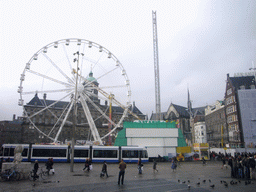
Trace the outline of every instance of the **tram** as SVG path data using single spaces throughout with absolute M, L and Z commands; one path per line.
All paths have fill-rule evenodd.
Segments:
M 99 146 L 85 145 L 83 146 L 75 145 L 74 150 L 74 162 L 85 162 L 86 158 L 91 158 L 92 162 L 105 162 L 103 161 L 115 163 L 120 162 L 122 158 L 124 161 L 129 163 L 136 162 L 141 158 L 142 162 L 148 162 L 149 160 L 148 156 L 147 151 L 144 147 L 134 146 Z M 10 158 L 11 162 L 14 158 L 14 150 L 18 145 L 22 145 L 23 149 L 22 154 L 23 160 L 24 162 L 29 161 L 33 161 L 37 160 L 40 162 L 46 162 L 49 158 L 53 158 L 54 162 L 70 162 L 71 156 L 71 147 L 67 145 L 46 145 L 24 144 L 3 144 L 1 148 L 2 153 L 1 157 L 5 159 Z

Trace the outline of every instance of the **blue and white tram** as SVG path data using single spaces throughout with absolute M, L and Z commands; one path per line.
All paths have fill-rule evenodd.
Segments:
M 120 147 L 116 146 L 92 146 L 86 145 L 84 146 L 75 146 L 74 151 L 74 162 L 85 162 L 86 158 L 91 158 L 92 162 L 104 162 L 104 161 L 113 163 L 118 162 L 122 159 L 126 162 L 137 162 L 140 157 L 143 162 L 148 162 L 148 158 L 147 151 L 142 147 L 130 147 L 124 146 Z M 46 162 L 49 158 L 53 158 L 54 162 L 70 162 L 71 156 L 71 147 L 67 145 L 42 145 L 22 144 L 23 148 L 22 156 L 24 161 L 33 161 L 37 160 L 41 162 Z M 4 144 L 2 147 L 2 154 L 1 156 L 5 159 L 9 158 L 12 162 L 14 158 L 14 149 L 19 144 Z
M 126 162 L 138 162 L 139 158 L 141 158 L 141 161 L 144 162 L 148 162 L 149 160 L 148 156 L 147 151 L 144 147 L 125 146 L 123 146 L 122 149 L 122 159 Z

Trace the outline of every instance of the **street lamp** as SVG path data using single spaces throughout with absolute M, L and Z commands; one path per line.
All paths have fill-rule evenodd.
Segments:
M 77 58 L 73 59 L 75 60 L 73 61 L 77 63 L 76 68 L 77 69 L 73 69 L 74 73 L 75 74 L 76 74 L 75 78 L 76 78 L 75 86 L 74 105 L 73 118 L 72 135 L 71 152 L 71 161 L 70 172 L 73 172 L 74 162 L 74 152 L 75 140 L 74 136 L 75 138 L 75 133 L 77 122 L 77 90 L 78 78 L 79 62 L 79 57 L 80 55 L 84 56 L 84 54 L 83 53 L 79 53 L 79 51 L 78 51 L 72 55 L 77 55 Z

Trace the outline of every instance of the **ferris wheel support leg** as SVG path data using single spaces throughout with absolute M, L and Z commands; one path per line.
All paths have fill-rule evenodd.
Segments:
M 66 122 L 72 108 L 74 103 L 74 101 L 73 99 L 70 105 L 66 115 L 65 116 L 64 120 L 63 120 L 61 125 L 58 131 L 54 140 L 54 143 L 56 143 L 58 139 L 60 132 L 61 134 L 62 129 L 64 126 Z
M 83 99 L 80 100 L 85 114 L 89 125 L 93 135 L 95 141 L 98 141 L 101 146 L 103 144 L 97 129 L 92 117 L 88 106 L 86 103 L 87 102 Z M 82 94 L 81 97 L 83 98 Z

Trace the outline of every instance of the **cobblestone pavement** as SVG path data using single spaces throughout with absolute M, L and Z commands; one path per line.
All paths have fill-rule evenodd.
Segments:
M 218 162 L 207 162 L 207 165 L 203 166 L 201 162 L 182 162 L 174 173 L 171 167 L 171 163 L 167 162 L 157 164 L 158 172 L 154 173 L 152 169 L 153 163 L 144 164 L 143 174 L 139 176 L 136 164 L 127 164 L 127 168 L 125 174 L 125 178 L 124 185 L 119 186 L 117 183 L 119 169 L 118 168 L 118 164 L 108 164 L 108 170 L 109 178 L 100 178 L 100 175 L 102 164 L 93 164 L 93 170 L 88 173 L 83 171 L 84 164 L 80 163 L 74 165 L 74 171 L 70 173 L 70 164 L 64 163 L 54 163 L 55 174 L 48 177 L 44 180 L 35 181 L 35 182 L 27 180 L 13 181 L 5 181 L 0 182 L 0 191 L 45 191 L 49 192 L 54 191 L 93 191 L 97 192 L 106 191 L 110 192 L 115 191 L 161 191 L 174 192 L 191 191 L 196 192 L 211 191 L 226 192 L 224 191 L 244 192 L 242 191 L 251 192 L 256 191 L 256 181 L 251 181 L 251 184 L 245 184 L 245 180 L 238 181 L 237 179 L 233 180 L 238 183 L 234 185 L 229 184 L 232 179 L 230 177 L 230 168 L 226 169 L 221 169 L 222 162 L 216 161 Z M 221 181 L 226 181 L 229 186 L 226 187 Z M 44 167 L 43 162 L 39 165 Z M 209 186 L 214 185 L 214 188 Z

